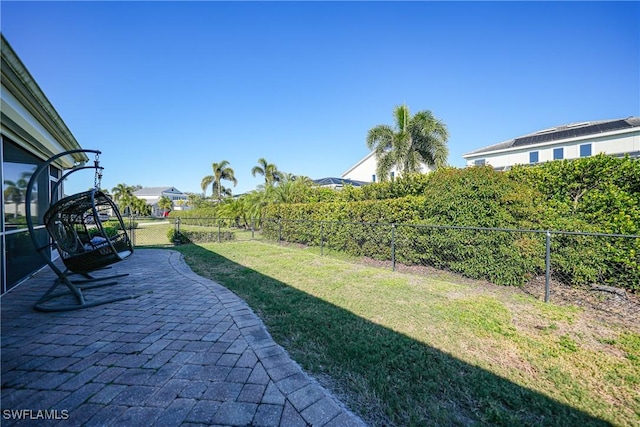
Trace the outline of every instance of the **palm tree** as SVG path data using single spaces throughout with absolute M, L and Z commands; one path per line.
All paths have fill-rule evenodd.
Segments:
M 134 196 L 131 203 L 131 208 L 136 215 L 148 216 L 151 215 L 151 205 L 148 205 L 146 200 Z
M 124 183 L 120 183 L 111 189 L 113 199 L 116 203 L 122 200 L 133 197 L 133 187 L 129 186 Z
M 395 107 L 393 111 L 395 126 L 379 125 L 369 130 L 366 141 L 368 148 L 374 151 L 377 159 L 377 168 L 376 172 L 382 182 L 389 177 L 392 168 L 396 167 L 401 174 L 419 173 L 422 162 L 430 168 L 438 168 L 446 165 L 448 154 L 447 142 L 449 134 L 446 125 L 434 117 L 431 111 L 420 111 L 412 117 L 408 107 L 404 104 Z
M 4 197 L 6 202 L 10 201 L 15 204 L 14 218 L 18 218 L 18 208 L 21 202 L 22 202 L 23 196 L 26 192 L 27 182 L 21 179 L 16 182 L 9 180 L 4 180 L 5 189 L 4 190 Z
M 254 177 L 258 174 L 264 176 L 265 182 L 265 187 L 271 186 L 279 182 L 283 179 L 283 173 L 279 171 L 275 164 L 268 163 L 266 159 L 260 158 L 258 161 L 258 165 L 253 167 L 251 172 Z
M 125 214 L 128 208 L 132 208 L 134 205 L 134 200 L 135 196 L 133 195 L 134 187 L 126 185 L 125 183 L 120 183 L 111 189 L 113 201 L 114 200 L 118 206 L 121 213 Z
M 309 201 L 309 197 L 313 190 L 313 181 L 306 177 L 293 177 L 295 178 L 282 181 L 280 185 L 273 187 L 267 189 L 267 196 L 269 200 L 275 203 L 303 203 Z
M 224 160 L 219 163 L 212 163 L 213 175 L 206 176 L 202 179 L 201 186 L 202 190 L 206 195 L 206 189 L 210 184 L 212 187 L 212 196 L 219 201 L 222 199 L 222 195 L 230 195 L 232 190 L 224 188 L 221 182 L 223 180 L 231 181 L 235 187 L 237 184 L 237 180 L 234 175 L 234 170 L 229 167 L 230 162 Z
M 163 214 L 165 214 L 170 211 L 173 207 L 173 203 L 171 199 L 167 196 L 161 196 L 158 201 L 157 203 L 159 208 L 163 210 Z

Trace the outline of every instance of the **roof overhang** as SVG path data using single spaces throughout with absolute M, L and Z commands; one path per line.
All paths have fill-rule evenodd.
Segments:
M 65 151 L 82 148 L 45 95 L 2 34 L 1 39 L 1 56 L 0 127 L 1 131 L 18 144 L 39 157 L 46 159 Z M 75 153 L 60 158 L 55 162 L 56 166 L 66 169 L 70 168 L 79 163 L 84 163 L 90 159 L 83 153 Z

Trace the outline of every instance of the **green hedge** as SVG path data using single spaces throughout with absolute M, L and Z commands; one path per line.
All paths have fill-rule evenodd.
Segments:
M 228 231 L 217 232 L 202 231 L 182 230 L 178 232 L 173 228 L 167 231 L 168 242 L 181 244 L 192 243 L 202 243 L 225 242 L 235 240 L 235 233 Z
M 633 235 L 640 235 L 640 160 L 627 157 L 617 158 L 600 154 L 595 156 L 580 159 L 549 162 L 534 167 L 520 166 L 513 169 L 507 174 L 512 180 L 534 188 L 543 195 L 543 202 L 555 215 L 540 221 L 542 228 Z M 556 256 L 554 262 L 560 264 L 583 282 L 596 282 L 640 291 L 640 239 L 622 238 L 605 240 L 600 244 L 595 241 L 573 236 L 567 236 L 558 239 L 566 243 L 555 243 L 562 256 Z
M 463 169 L 445 168 L 425 176 L 413 177 L 375 186 L 370 190 L 350 189 L 338 198 L 346 201 L 292 204 L 270 204 L 264 210 L 263 234 L 269 238 L 339 249 L 354 255 L 391 260 L 391 224 L 424 224 L 424 227 L 398 226 L 395 230 L 396 260 L 406 264 L 428 265 L 457 272 L 466 276 L 504 285 L 522 285 L 532 277 L 545 273 L 545 235 L 540 233 L 447 229 L 427 227 L 433 225 L 520 229 L 583 231 L 603 231 L 594 226 L 589 215 L 567 215 L 566 209 L 559 209 L 542 190 L 523 177 L 527 173 L 518 171 L 520 176 L 497 172 L 488 166 Z M 556 278 L 568 284 L 576 285 L 603 283 L 640 291 L 640 275 L 638 265 L 640 239 L 600 240 L 590 237 L 553 234 L 552 244 L 552 266 Z M 396 198 L 403 191 L 413 195 Z M 363 199 L 372 195 L 377 198 L 371 200 Z
M 496 284 L 509 285 L 521 285 L 534 274 L 541 274 L 544 270 L 544 238 L 524 233 L 494 232 L 412 226 L 408 225 L 420 222 L 420 213 L 433 209 L 431 201 L 424 197 L 413 197 L 398 199 L 345 203 L 327 203 L 273 206 L 268 213 L 277 218 L 264 222 L 263 234 L 269 238 L 317 246 L 322 243 L 326 247 L 343 251 L 356 256 L 365 256 L 381 260 L 390 260 L 392 255 L 392 241 L 393 237 L 396 261 L 410 265 L 426 265 L 458 272 L 470 277 L 490 280 Z M 398 225 L 392 231 L 392 223 L 405 225 Z

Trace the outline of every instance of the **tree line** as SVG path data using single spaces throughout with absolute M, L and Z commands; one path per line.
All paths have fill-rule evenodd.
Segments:
M 367 131 L 366 146 L 375 153 L 377 160 L 377 176 L 382 183 L 393 179 L 392 170 L 398 171 L 399 176 L 420 173 L 422 164 L 433 170 L 446 166 L 448 154 L 447 142 L 449 135 L 446 125 L 427 110 L 412 115 L 406 103 L 395 107 L 393 111 L 393 125 L 380 124 Z M 211 163 L 212 173 L 203 177 L 200 184 L 203 194 L 188 194 L 188 204 L 194 208 L 216 208 L 231 214 L 243 217 L 257 214 L 266 203 L 274 202 L 293 203 L 311 200 L 321 200 L 330 197 L 326 189 L 314 188 L 313 182 L 309 177 L 290 174 L 279 170 L 276 164 L 272 163 L 261 157 L 251 171 L 253 176 L 262 176 L 265 183 L 238 199 L 232 199 L 232 188 L 238 184 L 234 170 L 227 159 Z M 135 197 L 132 192 L 142 187 L 120 184 L 112 189 L 114 201 L 118 204 L 121 210 L 139 214 L 150 214 L 150 207 L 146 206 L 146 202 Z M 161 197 L 157 206 L 167 211 L 173 209 L 173 203 L 169 198 Z M 211 197 L 206 197 L 209 188 Z

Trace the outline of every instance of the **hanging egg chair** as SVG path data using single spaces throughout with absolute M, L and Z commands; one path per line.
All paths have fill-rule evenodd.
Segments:
M 58 277 L 49 289 L 33 307 L 40 312 L 65 311 L 94 306 L 136 297 L 137 295 L 123 295 L 87 301 L 84 296 L 84 290 L 118 284 L 111 279 L 127 276 L 127 274 L 93 277 L 89 273 L 96 272 L 133 255 L 133 245 L 127 233 L 123 219 L 115 203 L 99 189 L 103 170 L 99 163 L 99 150 L 78 149 L 64 152 L 52 157 L 38 167 L 28 182 L 25 200 L 32 200 L 33 190 L 40 174 L 47 169 L 58 158 L 75 153 L 95 153 L 94 166 L 77 166 L 65 173 L 51 190 L 51 199 L 55 195 L 59 184 L 71 174 L 83 169 L 95 169 L 94 189 L 62 198 L 58 201 L 50 204 L 43 217 L 43 222 L 50 237 L 49 243 L 43 246 L 38 241 L 31 213 L 31 203 L 26 203 L 26 218 L 31 238 L 38 252 Z M 66 270 L 61 270 L 51 258 L 51 248 L 56 248 Z M 66 285 L 67 291 L 56 291 L 59 285 Z M 71 279 L 72 275 L 82 275 L 82 279 Z M 67 302 L 70 295 L 75 303 Z
M 126 227 L 115 203 L 101 191 L 93 189 L 88 191 L 65 197 L 51 206 L 44 215 L 44 223 L 59 252 L 61 259 L 69 271 L 81 274 L 92 272 L 103 268 L 109 265 L 123 260 L 133 254 L 133 246 L 126 231 Z M 111 214 L 115 216 L 115 220 L 110 220 Z

